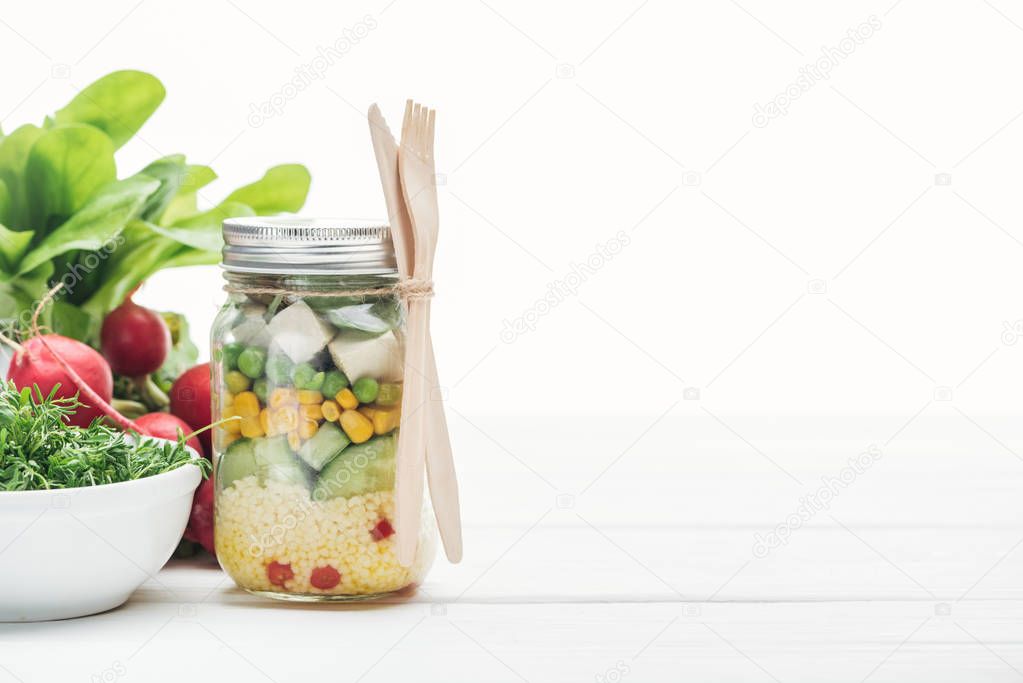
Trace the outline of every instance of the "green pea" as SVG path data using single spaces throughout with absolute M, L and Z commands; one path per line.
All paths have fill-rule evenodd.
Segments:
M 316 391 L 321 391 L 325 378 L 325 372 L 321 371 L 313 375 L 313 376 L 302 388 L 307 390 Z
M 222 351 L 222 357 L 226 370 L 238 370 L 238 358 L 245 348 L 243 344 L 236 342 L 231 342 L 223 346 Z
M 379 392 L 376 401 L 379 405 L 388 406 L 394 405 L 400 402 L 402 397 L 402 385 L 397 383 L 382 383 L 379 388 Z
M 232 394 L 236 394 L 248 390 L 251 383 L 251 379 L 241 372 L 234 370 L 226 373 L 224 381 L 227 388 Z
M 368 377 L 364 377 L 357 380 L 352 386 L 352 390 L 356 397 L 360 403 L 371 403 L 377 398 L 379 390 L 379 383 L 375 379 Z
M 321 390 L 324 396 L 331 398 L 349 385 L 349 381 L 346 375 L 342 372 L 338 370 L 327 371 Z
M 267 353 L 264 349 L 256 347 L 248 347 L 239 354 L 237 361 L 238 369 L 247 376 L 252 379 L 256 379 L 262 376 L 266 365 Z
M 285 386 L 290 385 L 293 365 L 289 358 L 285 355 L 279 353 L 270 357 L 266 365 L 266 377 L 276 386 Z
M 291 376 L 295 387 L 301 389 L 305 389 L 307 384 L 310 382 L 316 373 L 315 367 L 308 363 L 300 363 L 294 367 Z
M 268 389 L 268 383 L 266 378 L 259 378 L 253 384 L 253 391 L 264 405 L 267 403 Z

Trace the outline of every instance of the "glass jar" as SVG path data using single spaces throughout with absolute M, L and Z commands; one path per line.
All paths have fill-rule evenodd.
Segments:
M 398 563 L 394 533 L 395 459 L 404 371 L 404 309 L 389 288 L 398 281 L 393 248 L 387 226 L 325 220 L 243 218 L 224 221 L 224 268 L 229 296 L 213 324 L 212 341 L 213 419 L 235 418 L 216 427 L 213 436 L 215 491 L 215 545 L 220 566 L 245 590 L 270 597 L 301 600 L 351 600 L 378 597 L 419 584 L 436 554 L 436 534 L 430 509 L 424 510 L 417 556 L 409 568 Z

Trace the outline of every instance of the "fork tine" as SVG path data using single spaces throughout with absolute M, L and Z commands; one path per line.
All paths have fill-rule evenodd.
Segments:
M 406 149 L 406 150 L 410 148 L 410 137 L 412 121 L 412 117 L 413 101 L 410 99 L 406 101 L 405 113 L 402 124 L 400 145 Z
M 418 154 L 419 146 L 421 119 L 421 112 L 422 106 L 418 103 L 414 103 L 412 116 L 413 124 L 413 143 Z
M 425 145 L 428 159 L 432 160 L 434 153 L 435 124 L 436 110 L 434 109 L 430 109 L 428 115 L 426 135 Z

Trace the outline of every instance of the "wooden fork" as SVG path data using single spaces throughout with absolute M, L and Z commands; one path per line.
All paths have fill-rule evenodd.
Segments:
M 426 407 L 432 398 L 429 394 L 436 389 L 436 375 L 430 372 L 428 336 L 429 332 L 430 308 L 428 298 L 411 301 L 409 306 L 407 364 L 402 408 L 403 422 L 396 460 L 396 526 L 399 562 L 406 567 L 414 561 L 421 521 L 425 457 L 424 448 L 427 442 L 429 412 Z M 398 157 L 399 176 L 414 235 L 415 251 L 412 276 L 421 280 L 432 280 L 433 262 L 439 227 L 439 214 L 435 183 L 434 152 L 435 112 L 409 100 L 406 105 Z M 435 496 L 451 495 L 451 492 L 436 491 Z
M 425 406 L 428 412 L 426 430 L 426 469 L 434 509 L 446 555 L 451 563 L 458 563 L 462 556 L 462 539 L 458 488 L 443 402 L 431 399 Z M 399 273 L 403 280 L 413 275 L 412 257 L 415 249 L 414 238 L 408 212 L 402 196 L 398 168 L 398 146 L 386 123 L 378 106 L 374 104 L 369 109 L 367 116 L 382 186 L 388 211 Z M 438 385 L 436 364 L 431 341 L 427 349 L 427 376 L 428 386 Z

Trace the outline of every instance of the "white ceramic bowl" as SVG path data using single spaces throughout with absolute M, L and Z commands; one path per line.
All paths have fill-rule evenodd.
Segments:
M 82 488 L 45 491 L 0 492 L 0 621 L 37 621 L 70 618 L 106 611 L 123 604 L 136 589 L 162 567 L 174 552 L 189 518 L 193 493 L 202 478 L 198 466 L 184 465 L 173 471 L 133 481 Z

